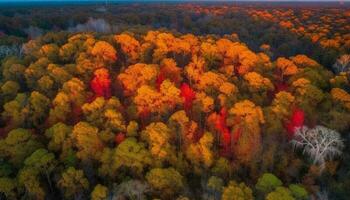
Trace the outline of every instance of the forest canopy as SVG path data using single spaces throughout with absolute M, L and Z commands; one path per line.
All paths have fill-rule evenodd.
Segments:
M 37 37 L 28 38 L 10 27 L 23 23 L 33 10 L 22 11 L 22 18 L 8 11 L 0 15 L 0 28 L 7 27 L 0 41 L 21 46 L 19 52 L 1 55 L 0 80 L 0 199 L 27 199 L 31 200 L 58 199 L 81 199 L 104 200 L 145 199 L 182 200 L 193 199 L 216 200 L 272 200 L 347 199 L 350 194 L 350 136 L 350 72 L 349 39 L 344 27 L 348 21 L 349 11 L 332 17 L 335 10 L 323 8 L 324 14 L 311 15 L 316 11 L 311 9 L 269 8 L 258 9 L 232 6 L 177 4 L 170 6 L 151 5 L 147 8 L 157 8 L 152 17 L 147 19 L 151 12 L 145 11 L 129 16 L 130 9 L 143 10 L 136 6 L 116 6 L 111 9 L 126 11 L 117 18 L 124 29 L 101 31 L 85 29 L 81 23 L 72 31 L 53 31 L 67 28 L 65 23 L 55 29 L 50 22 L 56 17 L 48 18 L 47 24 L 36 24 L 50 31 Z M 135 28 L 134 24 L 149 24 L 161 24 L 164 29 L 139 27 Z M 334 19 L 339 21 L 339 26 L 328 25 Z M 320 19 L 323 23 L 304 27 Z M 238 21 L 244 18 L 246 25 L 239 26 Z M 74 20 L 79 19 L 79 15 L 71 14 Z M 184 24 L 188 16 L 192 24 Z M 252 31 L 255 25 L 264 28 Z M 43 17 L 39 8 L 38 20 Z M 160 12 L 167 14 L 159 19 Z M 170 23 L 176 31 L 169 30 Z M 264 38 L 259 31 L 266 31 Z M 173 13 L 182 9 L 178 16 Z M 92 9 L 87 6 L 80 11 Z M 10 36 L 17 39 L 9 42 Z

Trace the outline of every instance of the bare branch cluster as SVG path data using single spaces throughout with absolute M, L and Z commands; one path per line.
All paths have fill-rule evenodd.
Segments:
M 294 138 L 291 142 L 295 149 L 302 149 L 303 153 L 308 155 L 313 161 L 313 163 L 320 166 L 322 171 L 323 167 L 324 168 L 326 160 L 333 160 L 337 156 L 341 155 L 344 147 L 343 141 L 340 134 L 333 130 L 327 128 L 323 126 L 317 126 L 313 128 L 309 128 L 305 126 L 303 126 L 296 129 Z

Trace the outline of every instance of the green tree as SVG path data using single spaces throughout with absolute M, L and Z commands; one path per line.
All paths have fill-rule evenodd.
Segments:
M 291 191 L 287 188 L 283 187 L 277 187 L 274 191 L 270 193 L 266 196 L 266 200 L 295 200 L 295 199 L 292 195 Z
M 223 191 L 221 199 L 224 200 L 242 200 L 240 199 L 247 200 L 252 200 L 254 199 L 253 194 L 251 189 L 243 183 L 241 183 L 239 184 L 234 181 L 230 181 L 227 187 L 224 188 Z
M 266 194 L 276 189 L 277 187 L 282 186 L 282 181 L 279 179 L 274 175 L 270 173 L 264 173 L 258 180 L 258 181 L 255 187 L 256 187 L 257 190 L 265 194 Z
M 308 197 L 308 193 L 302 185 L 296 184 L 290 184 L 292 185 L 288 185 L 290 186 L 288 187 L 292 194 L 295 199 L 300 200 L 307 200 L 309 196 Z

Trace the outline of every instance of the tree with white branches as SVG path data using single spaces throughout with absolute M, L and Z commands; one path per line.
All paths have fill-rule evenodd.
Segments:
M 338 74 L 342 72 L 350 72 L 350 54 L 345 54 L 338 58 L 333 66 L 333 70 Z
M 314 164 L 321 166 L 321 171 L 324 169 L 326 160 L 332 160 L 336 156 L 342 155 L 342 149 L 344 148 L 344 144 L 340 134 L 333 130 L 327 128 L 323 126 L 317 126 L 311 129 L 305 126 L 303 126 L 296 129 L 294 137 L 291 142 L 295 149 L 302 149 L 304 154 L 306 154 L 312 159 Z

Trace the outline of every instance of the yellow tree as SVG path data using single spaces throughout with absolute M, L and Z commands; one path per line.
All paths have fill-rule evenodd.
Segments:
M 212 165 L 214 161 L 214 153 L 212 150 L 214 139 L 213 135 L 209 132 L 205 132 L 198 142 L 199 143 L 194 143 L 190 144 L 186 151 L 186 155 L 189 161 L 190 159 L 191 163 L 193 163 L 195 173 L 200 173 L 203 168 L 207 169 L 212 166 Z
M 126 96 L 132 96 L 142 85 L 149 84 L 155 81 L 156 78 L 158 73 L 157 66 L 155 65 L 149 65 L 141 63 L 137 63 L 137 64 L 129 66 L 125 71 L 119 74 L 117 78 L 123 88 L 125 97 Z
M 343 106 L 349 110 L 350 110 L 350 94 L 345 91 L 345 90 L 338 88 L 333 88 L 330 93 L 331 93 L 332 97 L 335 102 L 339 102 L 342 103 Z
M 281 75 L 282 81 L 285 76 L 290 76 L 296 74 L 298 71 L 298 67 L 290 60 L 286 58 L 282 57 L 281 57 L 277 59 L 276 63 L 276 67 L 278 71 Z
M 97 63 L 101 65 L 106 64 L 110 64 L 116 61 L 117 59 L 117 53 L 113 46 L 110 44 L 104 41 L 97 41 L 91 51 L 91 54 L 96 57 L 97 61 Z M 104 66 L 99 66 L 102 67 Z
M 78 157 L 83 160 L 96 159 L 97 159 L 99 155 L 98 154 L 102 151 L 103 147 L 102 141 L 100 139 L 98 135 L 98 129 L 95 127 L 86 122 L 80 122 L 74 126 L 73 129 L 71 137 L 72 137 L 73 141 L 73 142 L 78 149 L 79 150 L 77 154 Z
M 114 38 L 119 44 L 121 48 L 121 49 L 126 56 L 128 61 L 128 63 L 135 63 L 138 61 L 140 54 L 140 46 L 141 48 L 139 41 L 137 40 L 133 37 L 127 34 L 123 34 L 117 35 L 114 36 Z
M 174 161 L 175 157 L 175 150 L 171 143 L 175 138 L 171 131 L 167 126 L 167 125 L 161 122 L 154 122 L 147 126 L 143 132 L 142 130 L 141 136 L 142 140 L 146 141 L 148 143 L 149 149 L 153 157 L 157 160 L 161 162 L 166 160 L 175 162 Z

